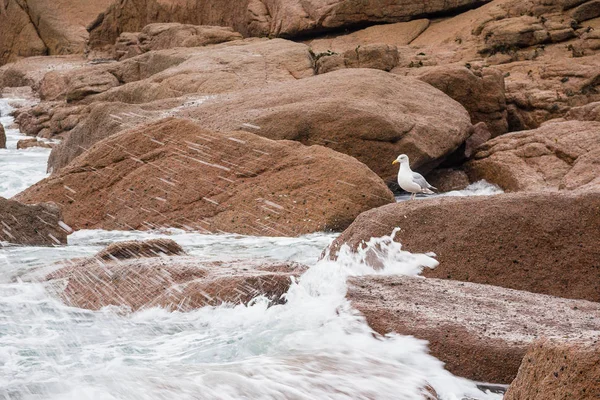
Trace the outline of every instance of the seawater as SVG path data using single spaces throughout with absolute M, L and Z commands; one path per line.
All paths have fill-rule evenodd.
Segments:
M 431 385 L 442 399 L 500 399 L 501 395 L 481 392 L 473 382 L 454 376 L 445 370 L 441 362 L 428 354 L 427 343 L 412 337 L 393 334 L 383 337 L 375 335 L 345 297 L 347 277 L 371 274 L 397 274 L 418 275 L 423 268 L 433 268 L 438 264 L 431 254 L 410 254 L 389 237 L 374 239 L 368 245 L 377 248 L 384 268 L 374 272 L 365 261 L 365 252 L 353 253 L 343 248 L 337 261 L 319 260 L 321 253 L 337 235 L 320 233 L 293 238 L 254 237 L 237 235 L 209 235 L 172 230 L 157 232 L 77 231 L 70 236 L 68 246 L 45 247 L 0 246 L 0 399 L 146 400 L 163 399 L 423 399 L 423 386 Z M 40 279 L 57 261 L 92 255 L 108 244 L 117 241 L 167 236 L 181 244 L 188 253 L 203 261 L 257 259 L 298 261 L 311 267 L 304 275 L 292 283 L 284 304 L 271 305 L 267 299 L 258 297 L 248 305 L 227 305 L 208 307 L 185 313 L 153 308 L 131 313 L 115 307 L 92 311 L 67 306 L 55 298 Z M 17 150 L 13 146 L 20 135 L 11 129 L 8 133 L 11 150 L 0 150 L 0 195 L 10 197 L 46 176 L 47 149 Z M 3 113 L 2 124 L 8 120 Z

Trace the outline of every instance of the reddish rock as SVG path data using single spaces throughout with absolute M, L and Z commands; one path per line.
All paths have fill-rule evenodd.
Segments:
M 443 168 L 441 169 L 435 169 L 428 174 L 426 178 L 431 185 L 437 188 L 439 192 L 446 192 L 465 189 L 470 183 L 467 174 L 462 170 L 447 168 Z
M 62 206 L 65 220 L 72 228 L 131 229 L 150 229 L 167 226 L 212 232 L 227 232 L 256 235 L 291 236 L 323 230 L 343 230 L 360 212 L 394 201 L 393 195 L 378 176 L 354 159 L 321 146 L 307 146 L 291 141 L 274 141 L 246 132 L 220 133 L 209 131 L 193 121 L 169 118 L 112 136 L 98 143 L 59 172 L 33 186 L 17 196 L 28 203 L 52 199 Z
M 586 190 L 597 191 L 600 186 L 600 122 L 580 121 L 549 121 L 537 129 L 507 134 L 486 142 L 476 152 L 473 160 L 466 165 L 466 170 L 472 180 L 484 179 L 498 185 L 507 191 L 538 191 L 542 190 L 555 191 Z
M 263 261 L 203 262 L 193 257 L 174 256 L 137 259 L 124 259 L 99 263 L 97 258 L 71 261 L 45 278 L 51 285 L 54 283 L 59 296 L 69 305 L 81 308 L 96 310 L 109 305 L 128 307 L 133 311 L 144 308 L 161 307 L 181 311 L 187 311 L 206 306 L 216 306 L 224 303 L 245 304 L 259 296 L 264 296 L 275 302 L 282 302 L 281 296 L 286 293 L 291 283 L 291 277 L 297 277 L 307 269 L 301 264 Z
M 153 239 L 141 241 L 131 241 L 117 242 L 110 245 L 98 253 L 95 257 L 101 260 L 122 260 L 134 258 L 141 258 L 158 257 L 182 255 L 187 255 L 182 247 L 174 241 L 170 239 L 164 239 Z
M 70 233 L 68 226 L 62 223 L 60 210 L 54 204 L 46 203 L 30 205 L 23 204 L 17 201 L 0 197 L 0 223 L 2 226 L 0 229 L 0 242 L 5 242 L 24 245 L 38 246 L 59 245 L 67 243 L 67 233 Z
M 569 298 L 600 301 L 600 250 L 597 239 L 600 235 L 600 194 L 592 192 L 583 194 L 529 193 L 488 196 L 439 198 L 404 202 L 389 205 L 363 213 L 354 222 L 330 247 L 333 255 L 344 242 L 354 248 L 373 237 L 389 236 L 395 227 L 401 228 L 395 238 L 408 251 L 417 253 L 434 252 L 440 264 L 436 269 L 423 271 L 423 275 L 429 278 L 439 278 L 487 284 Z
M 232 27 L 246 36 L 269 36 L 292 37 L 370 24 L 408 21 L 412 19 L 444 12 L 475 7 L 486 2 L 481 0 L 460 0 L 449 2 L 437 0 L 425 4 L 419 1 L 409 0 L 387 0 L 376 4 L 344 0 L 326 1 L 322 0 L 300 1 L 266 0 L 247 0 L 234 7 L 227 1 L 210 1 L 210 8 L 206 0 L 196 0 L 183 3 L 175 1 L 136 0 L 112 5 L 89 27 L 91 45 L 97 47 L 113 45 L 120 32 L 137 32 L 148 24 L 156 22 L 176 22 L 200 25 L 219 25 Z
M 327 53 L 315 55 L 315 69 L 318 74 L 329 72 L 345 68 L 371 68 L 385 71 L 389 71 L 396 67 L 399 61 L 398 51 L 396 47 L 384 44 L 358 46 L 354 49 L 348 50 L 341 54 L 333 53 Z
M 136 34 L 128 32 L 122 33 L 119 37 L 115 46 L 115 53 L 118 60 L 129 58 L 152 50 L 158 50 L 179 47 L 198 47 L 243 39 L 240 34 L 227 27 L 188 25 L 176 23 L 159 23 L 157 24 L 150 24 L 144 27 L 141 32 Z
M 593 340 L 585 341 L 572 341 L 561 339 L 551 340 L 545 339 L 533 343 L 524 357 L 517 376 L 510 386 L 504 398 L 506 400 L 556 400 L 571 399 L 590 400 L 600 398 L 600 342 L 597 335 Z
M 22 139 L 17 142 L 17 149 L 23 149 L 35 147 L 48 148 L 53 148 L 54 146 L 53 144 L 44 142 L 42 141 L 38 141 L 38 140 L 34 138 L 32 139 Z
M 16 61 L 19 57 L 36 56 L 47 54 L 47 48 L 39 36 L 23 4 L 17 0 L 6 0 L 0 7 L 0 65 Z
M 473 124 L 484 122 L 494 137 L 506 133 L 508 127 L 503 73 L 495 68 L 469 69 L 461 65 L 444 66 L 419 69 L 417 75 L 419 79 L 432 85 L 463 105 L 469 113 Z
M 578 339 L 589 341 L 595 339 L 600 328 L 600 304 L 581 300 L 570 300 L 549 296 L 485 285 L 447 280 L 402 276 L 363 276 L 350 278 L 347 296 L 353 306 L 363 314 L 371 327 L 380 334 L 395 332 L 404 335 L 410 335 L 429 341 L 430 353 L 445 363 L 445 368 L 456 375 L 479 381 L 501 383 L 510 383 L 515 377 L 529 345 L 540 337 L 558 338 L 567 340 Z

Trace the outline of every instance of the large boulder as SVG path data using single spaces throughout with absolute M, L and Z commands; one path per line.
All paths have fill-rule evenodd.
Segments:
M 422 272 L 425 277 L 468 281 L 570 298 L 600 301 L 600 250 L 597 239 L 600 234 L 600 193 L 573 194 L 534 193 L 488 196 L 441 198 L 397 203 L 362 213 L 355 221 L 330 247 L 333 256 L 344 243 L 354 249 L 372 237 L 389 236 L 394 228 L 401 228 L 394 238 L 409 252 L 435 252 L 440 263 L 435 269 Z M 376 267 L 376 256 L 373 263 Z
M 449 65 L 436 67 L 416 69 L 409 69 L 411 75 L 415 73 L 419 79 L 432 85 L 463 105 L 469 113 L 473 124 L 484 122 L 494 137 L 506 133 L 508 128 L 505 93 L 503 72 L 494 68 L 468 68 L 462 65 Z
M 243 39 L 240 34 L 227 27 L 190 25 L 175 23 L 157 23 L 147 25 L 138 33 L 125 32 L 120 35 L 115 45 L 115 55 L 118 60 L 129 58 L 149 51 L 166 49 L 178 47 L 198 47 Z
M 457 0 L 450 2 L 437 0 L 426 3 L 412 0 L 386 0 L 378 3 L 358 2 L 347 0 L 324 1 L 320 0 L 301 1 L 273 0 L 244 0 L 234 7 L 227 1 L 222 0 L 218 1 L 196 0 L 187 2 L 147 0 L 137 0 L 115 3 L 90 26 L 90 42 L 93 47 L 100 47 L 113 44 L 121 32 L 136 32 L 149 23 L 158 22 L 177 22 L 204 25 L 218 25 L 229 26 L 247 36 L 269 36 L 292 37 L 376 23 L 408 21 L 420 17 L 474 7 L 484 4 L 485 0 Z
M 523 360 L 516 378 L 511 384 L 504 398 L 506 400 L 520 400 L 524 399 L 533 400 L 591 399 L 600 399 L 600 342 L 597 335 L 595 340 L 585 341 L 551 340 L 546 339 L 538 341 L 531 345 Z
M 469 115 L 462 106 L 433 87 L 414 78 L 402 77 L 370 69 L 347 69 L 316 76 L 307 79 L 291 80 L 256 88 L 219 95 L 187 98 L 171 111 L 165 109 L 157 110 L 159 103 L 139 107 L 117 104 L 105 110 L 96 107 L 87 121 L 73 130 L 68 140 L 53 152 L 49 166 L 55 171 L 66 165 L 93 143 L 130 125 L 144 123 L 144 119 L 167 114 L 198 120 L 206 128 L 225 132 L 241 129 L 272 139 L 297 140 L 307 145 L 318 144 L 352 156 L 365 164 L 387 181 L 393 181 L 398 170 L 390 162 L 402 153 L 410 154 L 412 166 L 426 172 L 461 145 L 472 131 Z
M 393 195 L 377 175 L 355 159 L 320 146 L 307 146 L 291 141 L 274 141 L 246 132 L 213 132 L 192 121 L 170 118 L 115 135 L 100 142 L 72 162 L 69 166 L 18 195 L 22 201 L 36 202 L 51 198 L 62 206 L 65 222 L 76 229 L 90 228 L 113 229 L 150 229 L 166 226 L 211 232 L 227 232 L 256 235 L 291 236 L 325 230 L 343 230 L 360 212 L 395 201 Z
M 68 101 L 77 101 L 89 96 L 85 101 L 120 101 L 128 103 L 144 103 L 161 99 L 178 97 L 187 94 L 199 96 L 211 95 L 253 87 L 261 87 L 282 81 L 292 81 L 314 75 L 312 58 L 306 45 L 281 39 L 249 39 L 234 41 L 206 47 L 182 48 L 152 51 L 119 63 L 110 63 L 78 71 L 75 77 L 71 74 L 64 76 L 67 83 L 65 94 Z
M 59 245 L 67 243 L 67 234 L 70 233 L 70 228 L 62 222 L 60 210 L 53 204 L 44 203 L 31 205 L 23 204 L 17 201 L 0 197 L 0 223 L 2 227 L 0 230 L 0 242 L 6 242 L 16 244 L 38 246 Z
M 0 4 L 0 65 L 16 61 L 21 57 L 36 56 L 47 54 L 47 47 L 37 33 L 36 28 L 26 10 L 26 5 L 23 1 L 17 0 L 8 0 Z
M 485 285 L 455 281 L 404 276 L 363 276 L 350 278 L 347 296 L 354 307 L 364 314 L 368 323 L 377 333 L 384 334 L 394 332 L 428 340 L 431 354 L 443 361 L 450 372 L 477 381 L 501 383 L 510 383 L 515 377 L 529 345 L 541 337 L 569 340 L 597 341 L 597 336 L 600 329 L 600 304 L 581 300 L 570 300 L 549 296 Z M 514 399 L 524 399 L 530 397 L 514 397 Z
M 87 63 L 85 59 L 79 55 L 70 55 L 68 56 L 57 56 L 29 57 L 0 67 L 0 88 L 30 86 L 34 91 L 39 91 L 42 99 L 46 99 L 44 96 L 44 88 L 41 87 L 41 83 L 46 74 L 60 71 L 66 75 L 70 74 L 75 70 L 84 67 Z M 46 87 L 45 91 L 49 93 L 52 89 Z
M 600 187 L 600 121 L 549 121 L 537 129 L 507 134 L 484 143 L 476 152 L 473 159 L 466 166 L 471 179 L 484 179 L 500 186 L 507 191 L 535 191 L 546 190 L 551 191 L 592 190 L 597 191 Z
M 442 159 L 465 141 L 473 131 L 469 116 L 461 105 L 433 87 L 414 78 L 403 77 L 372 69 L 344 69 L 306 79 L 279 83 L 266 88 L 252 89 L 208 98 L 200 105 L 180 110 L 177 114 L 198 120 L 204 126 L 221 131 L 243 129 L 271 139 L 297 140 L 305 144 L 320 144 L 354 157 L 367 165 L 386 181 L 394 181 L 398 168 L 390 164 L 401 152 L 410 155 L 412 167 L 426 173 L 440 163 Z
M 85 27 L 113 2 L 113 0 L 97 0 L 93 1 L 79 0 L 7 0 L 0 8 L 0 65 L 11 62 L 23 57 L 50 54 L 50 55 L 84 53 L 89 35 Z
M 275 302 L 282 301 L 281 296 L 286 293 L 292 281 L 292 277 L 297 277 L 307 268 L 299 264 L 284 262 L 253 261 L 211 262 L 202 262 L 193 257 L 177 256 L 138 259 L 134 257 L 112 261 L 104 259 L 100 262 L 98 258 L 69 261 L 45 277 L 51 286 L 55 288 L 61 299 L 71 306 L 94 310 L 107 306 L 115 306 L 126 307 L 134 311 L 142 308 L 161 307 L 179 311 L 187 311 L 206 306 L 216 306 L 224 303 L 237 304 L 245 304 L 259 296 L 264 296 Z

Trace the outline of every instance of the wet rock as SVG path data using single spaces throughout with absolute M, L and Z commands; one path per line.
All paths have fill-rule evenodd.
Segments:
M 230 3 L 225 1 L 211 2 L 209 8 L 204 0 L 199 0 L 183 3 L 173 1 L 137 0 L 124 3 L 115 3 L 90 26 L 90 42 L 93 47 L 100 47 L 113 44 L 120 32 L 137 32 L 148 24 L 155 22 L 176 22 L 200 25 L 219 25 L 232 27 L 246 36 L 267 36 L 292 37 L 356 26 L 379 23 L 400 22 L 444 12 L 479 6 L 486 2 L 478 0 L 460 0 L 452 2 L 435 1 L 424 4 L 418 1 L 406 0 L 401 2 L 389 0 L 375 4 L 342 0 L 331 1 L 313 0 L 308 2 L 273 0 L 252 0 L 244 2 L 237 7 L 231 7 Z
M 551 340 L 545 339 L 533 343 L 524 357 L 517 376 L 510 386 L 504 398 L 508 400 L 528 399 L 533 400 L 584 399 L 593 399 L 600 398 L 600 343 L 597 336 L 593 341 L 572 341 L 561 339 Z
M 55 146 L 51 143 L 47 143 L 42 141 L 38 141 L 38 140 L 34 138 L 32 139 L 22 139 L 17 142 L 17 149 L 23 149 L 35 147 L 47 148 L 51 148 Z
M 421 80 L 430 84 L 445 93 L 465 107 L 471 116 L 471 120 L 474 125 L 480 122 L 485 122 L 493 137 L 507 132 L 508 127 L 503 73 L 496 68 L 470 69 L 462 65 L 450 65 L 445 66 L 419 69 L 416 76 Z
M 29 205 L 23 204 L 17 201 L 0 197 L 0 242 L 6 242 L 15 244 L 37 246 L 59 245 L 67 243 L 67 235 L 69 228 L 61 222 L 61 213 L 59 209 L 56 205 L 48 203 Z
M 15 114 L 15 120 L 18 125 L 21 132 L 31 136 L 37 136 L 48 139 L 51 138 L 61 138 L 78 124 L 89 112 L 89 108 L 82 106 L 71 106 L 59 101 L 49 101 L 40 103 L 29 107 L 25 107 L 19 110 Z
M 473 160 L 466 165 L 467 172 L 472 180 L 484 179 L 500 186 L 507 191 L 530 191 L 549 190 L 553 191 L 588 190 L 597 190 L 600 186 L 600 171 L 598 167 L 600 158 L 600 123 L 595 121 L 574 121 L 549 121 L 537 129 L 507 134 L 489 141 L 478 148 Z
M 315 68 L 317 73 L 320 74 L 346 68 L 371 68 L 385 71 L 389 71 L 398 65 L 399 57 L 397 47 L 383 44 L 358 46 L 354 49 L 348 50 L 341 54 L 333 53 L 328 53 L 315 55 Z
M 573 300 L 479 284 L 437 279 L 402 276 L 362 276 L 350 278 L 347 296 L 354 307 L 364 314 L 368 323 L 377 333 L 384 334 L 394 332 L 428 340 L 431 354 L 443 361 L 450 372 L 477 381 L 509 383 L 514 379 L 529 345 L 541 337 L 569 340 L 584 340 L 590 342 L 597 339 L 597 333 L 600 328 L 600 304 L 581 300 Z M 529 397 L 513 397 L 521 399 Z
M 597 245 L 597 238 L 600 233 L 600 194 L 593 192 L 580 194 L 536 193 L 504 194 L 494 196 L 450 197 L 404 202 L 389 205 L 363 213 L 354 222 L 331 246 L 331 254 L 335 254 L 343 243 L 355 248 L 372 237 L 389 236 L 395 227 L 401 228 L 395 238 L 407 250 L 414 253 L 435 252 L 440 263 L 439 267 L 422 272 L 425 277 L 468 281 L 569 298 L 600 301 L 600 271 L 598 264 L 600 249 Z M 378 267 L 377 258 L 373 258 L 373 266 Z
M 69 305 L 82 308 L 96 310 L 109 305 L 127 307 L 133 311 L 145 308 L 160 307 L 181 311 L 188 311 L 206 306 L 217 306 L 224 303 L 237 304 L 246 304 L 258 296 L 264 296 L 275 302 L 282 302 L 281 296 L 286 293 L 291 283 L 291 277 L 299 277 L 307 268 L 297 263 L 241 260 L 230 262 L 203 262 L 194 257 L 172 256 L 173 257 L 136 258 L 99 262 L 96 258 L 72 261 L 45 277 L 50 285 L 56 288 L 58 295 Z
M 115 46 L 115 53 L 118 60 L 129 58 L 152 50 L 159 50 L 180 47 L 198 47 L 243 39 L 240 34 L 227 27 L 188 25 L 176 23 L 158 23 L 156 24 L 150 24 L 144 27 L 141 32 L 137 34 L 126 32 L 120 35 Z
M 6 137 L 5 130 L 2 124 L 0 124 L 0 149 L 5 149 L 6 147 Z
M 112 136 L 97 144 L 62 170 L 20 194 L 19 198 L 27 203 L 51 198 L 62 206 L 65 220 L 72 228 L 131 229 L 151 229 L 164 226 L 203 231 L 275 236 L 293 236 L 317 231 L 342 230 L 361 212 L 394 201 L 393 195 L 377 175 L 354 159 L 321 146 L 307 146 L 291 141 L 272 141 L 247 132 L 213 132 L 192 121 L 170 118 Z
M 446 192 L 465 189 L 470 184 L 467 174 L 462 170 L 447 168 L 443 168 L 441 169 L 435 169 L 428 174 L 426 178 L 431 185 L 437 188 L 439 192 Z
M 141 241 L 131 241 L 117 242 L 110 245 L 98 253 L 95 257 L 101 260 L 123 260 L 135 258 L 145 258 L 171 256 L 186 255 L 182 247 L 173 240 L 160 238 Z

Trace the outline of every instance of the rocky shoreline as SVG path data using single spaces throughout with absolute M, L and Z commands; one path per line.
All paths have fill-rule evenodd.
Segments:
M 400 227 L 393 239 L 412 253 L 435 252 L 439 267 L 422 271 L 425 279 L 405 276 L 378 276 L 386 256 L 384 247 L 370 247 L 363 259 L 374 275 L 349 278 L 347 298 L 378 335 L 397 333 L 428 340 L 431 352 L 454 374 L 477 381 L 511 384 L 505 399 L 594 399 L 600 397 L 600 166 L 600 7 L 597 0 L 490 0 L 353 2 L 312 0 L 176 1 L 141 0 L 84 2 L 7 0 L 0 7 L 0 97 L 30 97 L 14 106 L 15 125 L 32 139 L 19 141 L 18 148 L 51 147 L 48 177 L 10 199 L 0 198 L 0 241 L 14 245 L 63 246 L 73 229 L 148 230 L 174 228 L 197 232 L 292 237 L 321 231 L 342 233 L 324 253 L 325 260 L 336 260 L 340 252 L 359 254 L 370 239 L 387 236 Z M 176 243 L 133 243 L 117 244 L 94 257 L 67 261 L 41 279 L 69 305 L 96 310 L 106 306 L 123 306 L 136 310 L 158 305 L 181 311 L 225 303 L 246 304 L 259 294 L 281 303 L 293 277 L 300 277 L 308 268 L 297 263 L 245 262 L 203 262 L 186 255 Z M 459 190 L 482 178 L 507 192 L 495 196 L 438 198 L 397 202 L 396 168 L 390 164 L 401 152 L 410 155 L 411 167 L 444 191 Z M 6 146 L 5 126 L 0 125 L 0 149 Z M 432 390 L 423 398 L 437 398 Z

